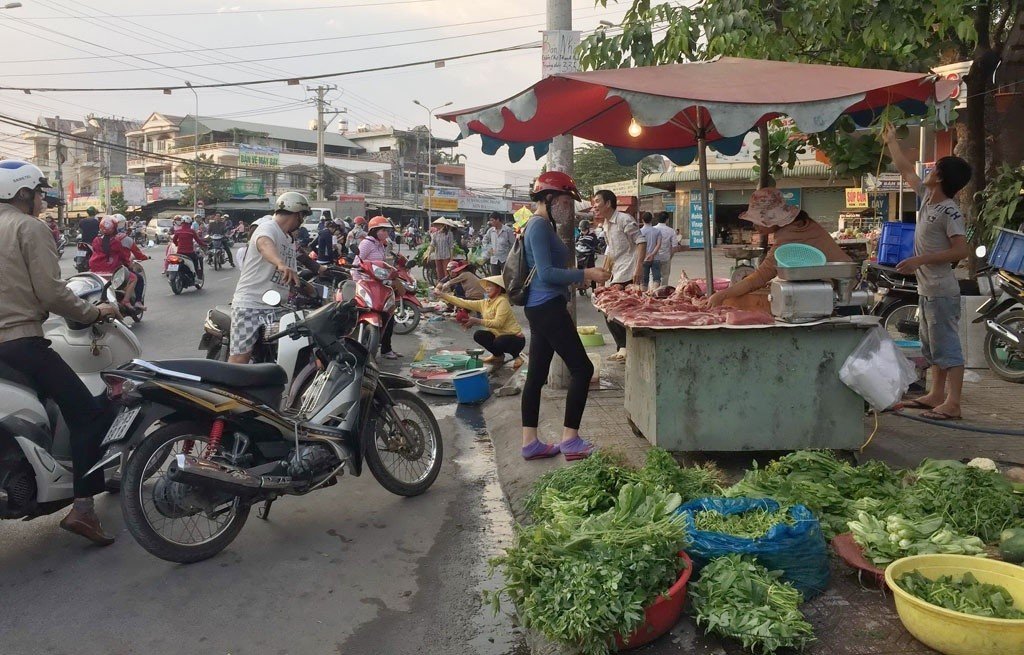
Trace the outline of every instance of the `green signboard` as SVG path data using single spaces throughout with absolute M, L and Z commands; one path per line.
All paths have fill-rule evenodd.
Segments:
M 250 196 L 263 197 L 266 195 L 264 182 L 262 179 L 253 177 L 241 177 L 233 180 L 231 187 L 231 193 L 232 197 L 243 197 Z
M 239 144 L 239 166 L 257 168 L 278 168 L 280 165 L 280 154 L 279 150 L 270 147 L 244 144 Z

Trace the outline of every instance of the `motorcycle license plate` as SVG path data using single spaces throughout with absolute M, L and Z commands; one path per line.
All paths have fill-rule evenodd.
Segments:
M 177 264 L 170 264 L 166 267 L 169 272 L 174 271 L 178 271 L 179 269 L 179 265 Z
M 84 248 L 80 247 L 77 250 L 78 254 L 82 256 L 86 255 L 88 251 Z
M 136 417 L 141 412 L 141 406 L 137 406 L 133 408 L 122 407 L 118 415 L 109 429 L 101 444 L 103 446 L 122 440 L 126 435 Z

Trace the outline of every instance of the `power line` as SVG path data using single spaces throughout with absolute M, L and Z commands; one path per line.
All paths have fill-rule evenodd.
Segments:
M 166 13 L 131 14 L 124 14 L 123 17 L 132 18 L 152 18 L 202 16 L 209 15 L 218 16 L 222 15 L 229 16 L 243 14 L 254 14 L 305 11 L 316 10 L 383 7 L 436 2 L 440 0 L 397 0 L 390 2 L 368 2 L 338 5 L 325 5 L 268 9 L 190 12 Z M 49 16 L 27 17 L 31 20 L 59 20 L 65 17 Z
M 325 79 L 333 77 L 340 77 L 419 66 L 519 50 L 536 49 L 541 47 L 540 43 L 535 42 L 489 50 L 382 66 L 312 75 L 236 82 L 223 82 L 204 84 L 193 84 L 191 88 L 198 89 L 225 88 L 281 83 L 295 84 L 303 81 Z M 0 86 L 0 90 L 19 91 L 30 94 L 34 92 L 114 92 L 137 91 L 163 91 L 184 90 L 191 87 L 184 85 L 165 85 L 161 86 L 115 87 L 26 87 Z
M 302 59 L 307 59 L 312 57 L 325 56 L 409 46 L 483 36 L 532 28 L 543 27 L 541 23 L 486 31 L 467 34 L 452 35 L 399 43 L 353 48 L 308 54 L 300 54 L 242 60 L 238 63 L 256 63 Z M 31 73 L 11 74 L 4 76 L 9 78 L 22 77 L 65 76 L 88 74 L 104 74 L 143 71 L 165 70 L 168 66 L 157 66 L 150 68 L 111 69 L 95 71 L 65 71 L 45 73 Z M 225 61 L 195 64 L 185 64 L 173 67 L 176 70 L 194 69 L 220 65 L 224 65 Z

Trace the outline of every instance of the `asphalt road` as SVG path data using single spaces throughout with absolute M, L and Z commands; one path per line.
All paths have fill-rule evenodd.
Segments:
M 431 491 L 415 499 L 404 499 L 387 493 L 368 472 L 360 478 L 344 477 L 338 485 L 302 498 L 283 498 L 274 505 L 269 522 L 252 515 L 238 539 L 217 557 L 192 565 L 175 565 L 152 557 L 133 541 L 123 523 L 117 495 L 97 496 L 97 511 L 118 542 L 107 548 L 96 548 L 57 527 L 63 512 L 28 522 L 7 521 L 0 525 L 0 652 L 6 655 L 143 653 L 149 655 L 196 653 L 307 655 L 347 653 L 393 655 L 416 654 L 505 655 L 527 652 L 508 614 L 495 615 L 481 604 L 481 591 L 497 584 L 487 574 L 485 561 L 510 539 L 511 520 L 496 482 L 491 446 L 478 409 L 435 400 L 433 406 L 444 434 L 445 463 Z M 163 248 L 154 248 L 145 266 L 150 284 L 145 319 L 133 328 L 144 346 L 144 358 L 199 357 L 197 346 L 207 308 L 229 301 L 237 276 L 236 270 L 208 271 L 205 289 L 174 296 L 160 273 Z M 468 343 L 466 335 L 447 322 L 425 324 L 413 335 L 395 338 L 395 349 L 412 356 L 423 343 L 429 348 Z M 72 272 L 70 249 L 62 262 L 66 276 Z

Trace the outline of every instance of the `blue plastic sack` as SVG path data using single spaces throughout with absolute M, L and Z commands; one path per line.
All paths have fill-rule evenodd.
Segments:
M 826 544 L 818 521 L 811 511 L 802 505 L 791 506 L 789 513 L 795 524 L 780 523 L 771 527 L 765 536 L 754 540 L 722 533 L 696 530 L 694 517 L 697 512 L 711 510 L 726 515 L 738 514 L 755 509 L 776 511 L 781 507 L 776 501 L 765 498 L 733 498 L 709 497 L 690 501 L 676 511 L 685 514 L 685 524 L 691 546 L 686 549 L 693 561 L 695 572 L 699 570 L 712 559 L 734 553 L 754 556 L 766 569 L 782 571 L 782 579 L 791 583 L 809 600 L 827 589 L 830 577 L 830 566 Z

